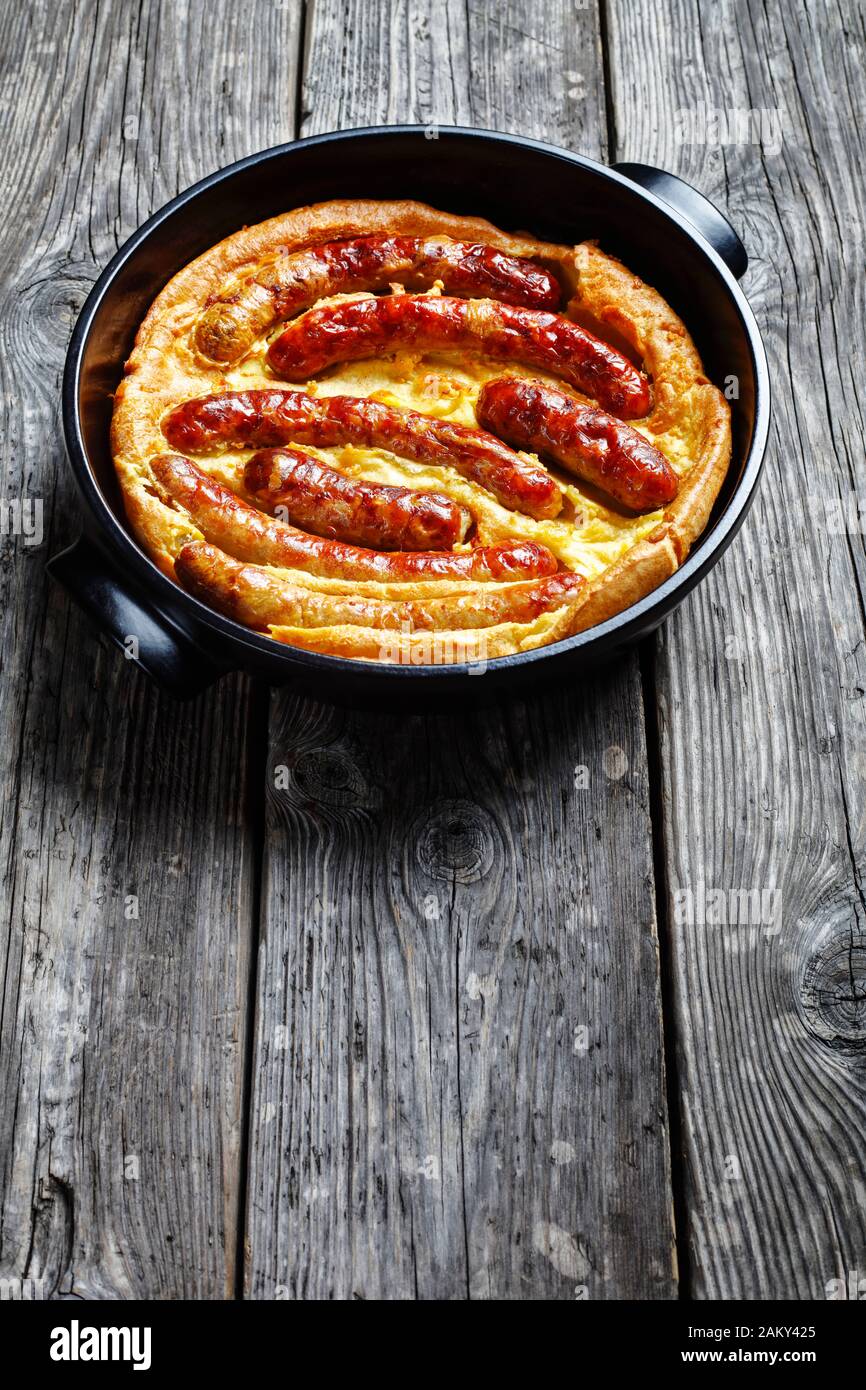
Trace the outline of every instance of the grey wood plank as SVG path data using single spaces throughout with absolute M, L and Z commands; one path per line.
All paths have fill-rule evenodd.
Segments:
M 140 221 L 181 187 L 217 166 L 291 130 L 299 7 L 204 5 L 23 3 L 0 7 L 2 197 L 7 213 L 0 223 L 4 499 L 42 498 L 45 531 L 42 545 L 2 537 L 0 751 L 3 918 L 0 1272 L 4 1279 L 29 1279 L 43 1296 L 221 1298 L 234 1292 L 254 868 L 246 788 L 254 775 L 246 730 L 263 713 L 244 680 L 233 680 L 187 707 L 159 698 L 114 647 L 102 646 L 87 623 L 43 574 L 44 559 L 76 536 L 81 521 L 59 433 L 59 377 L 72 320 L 99 269 Z M 252 18 L 262 42 L 247 41 Z
M 252 1298 L 558 1299 L 672 1296 L 674 1278 L 654 894 L 640 674 L 633 656 L 577 688 L 484 714 L 404 719 L 336 711 L 282 692 L 273 702 L 249 1181 L 247 1289 Z M 370 4 L 316 0 L 308 22 L 303 132 L 389 120 L 491 124 L 602 152 L 605 126 L 597 12 L 567 4 Z
M 747 242 L 752 262 L 745 284 L 766 337 L 775 387 L 772 440 L 764 482 L 751 518 L 726 559 L 665 629 L 658 651 L 658 689 L 669 910 L 672 936 L 693 1291 L 699 1298 L 819 1298 L 851 1296 L 851 1274 L 863 1268 L 866 1228 L 863 1176 L 866 1153 L 866 915 L 863 895 L 866 753 L 863 590 L 866 561 L 859 513 L 866 486 L 863 407 L 855 366 L 864 356 L 864 287 L 854 248 L 864 244 L 863 8 L 855 4 L 651 3 L 614 0 L 609 28 L 619 156 L 673 168 L 727 207 Z M 702 884 L 725 891 L 755 887 L 775 894 L 772 928 L 704 926 L 684 920 L 682 892 Z

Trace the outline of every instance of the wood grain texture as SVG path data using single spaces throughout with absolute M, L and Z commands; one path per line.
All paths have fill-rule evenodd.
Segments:
M 675 1288 L 646 760 L 639 671 L 633 656 L 577 690 L 471 716 L 405 719 L 337 712 L 284 693 L 275 699 L 270 737 L 268 810 L 250 1147 L 247 1292 L 254 1298 L 670 1298 Z M 303 133 L 381 121 L 462 122 L 513 129 L 601 153 L 604 113 L 597 13 L 568 4 L 437 5 L 316 2 L 307 14 Z
M 77 535 L 81 519 L 59 435 L 59 378 L 72 321 L 100 268 L 142 219 L 182 187 L 220 164 L 284 135 L 293 105 L 292 65 L 297 46 L 299 7 L 257 5 L 260 45 L 246 42 L 250 6 L 208 5 L 21 3 L 0 10 L 2 195 L 7 214 L 0 226 L 4 499 L 43 499 L 45 535 L 41 546 L 4 534 L 2 558 L 2 810 L 3 933 L 0 1273 L 4 1279 L 32 1279 L 42 1296 L 222 1298 L 233 1291 L 239 1203 L 244 1061 L 254 869 L 245 796 L 251 704 L 247 682 L 235 679 L 186 708 L 161 699 L 113 647 L 101 647 L 90 625 L 45 578 L 43 560 Z
M 866 900 L 863 893 L 866 771 L 863 525 L 858 516 L 866 488 L 863 405 L 855 366 L 864 356 L 864 285 L 854 251 L 864 243 L 863 10 L 855 5 L 683 1 L 669 6 L 613 0 L 609 26 L 618 158 L 642 160 L 678 171 L 729 209 L 752 257 L 745 286 L 764 330 L 775 384 L 774 423 L 765 478 L 754 510 L 732 552 L 664 630 L 657 666 L 669 904 L 672 923 L 693 1293 L 704 1298 L 826 1298 L 864 1266 L 866 1118 Z M 721 889 L 760 888 L 777 894 L 773 928 L 705 926 L 675 920 L 676 892 L 702 884 Z M 763 140 L 736 137 L 742 113 L 764 110 Z M 704 124 L 703 143 L 676 140 L 680 112 Z M 849 524 L 839 527 L 835 508 L 841 504 Z

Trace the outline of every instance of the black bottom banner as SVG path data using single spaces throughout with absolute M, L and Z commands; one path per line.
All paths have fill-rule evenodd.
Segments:
M 311 1306 L 285 1302 L 138 1302 L 30 1301 L 25 1297 L 0 1299 L 0 1320 L 7 1346 L 14 1345 L 28 1368 L 62 1382 L 70 1376 L 198 1372 L 274 1374 L 267 1357 L 282 1365 L 281 1374 L 293 1374 L 295 1347 L 307 1358 L 317 1353 L 316 1317 L 341 1316 L 328 1304 L 310 1319 Z M 578 1370 L 599 1362 L 605 1370 L 647 1373 L 712 1366 L 810 1367 L 825 1375 L 854 1363 L 866 1329 L 862 1309 L 848 1299 L 823 1303 L 578 1303 L 558 1308 L 556 1354 Z M 477 1345 L 478 1366 L 489 1374 L 491 1351 L 495 1365 L 497 1345 L 483 1311 L 480 1323 L 462 1324 L 462 1330 L 484 1335 Z M 502 1353 L 514 1356 L 515 1311 L 510 1304 L 509 1323 L 502 1328 Z M 406 1326 L 400 1306 L 393 1306 L 380 1330 L 400 1333 Z M 329 1340 L 322 1349 L 331 1375 L 340 1367 L 335 1344 Z M 358 1369 L 360 1347 L 344 1345 L 348 1371 Z M 554 1349 L 546 1342 L 540 1359 L 546 1363 Z M 446 1350 L 439 1333 L 429 1349 Z M 524 1357 L 532 1347 L 522 1340 Z M 436 1361 L 424 1356 L 431 1371 Z

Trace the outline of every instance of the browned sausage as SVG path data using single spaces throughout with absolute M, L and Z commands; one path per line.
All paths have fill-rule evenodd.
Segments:
M 475 407 L 479 422 L 515 446 L 531 450 L 555 460 L 572 473 L 598 487 L 620 503 L 636 511 L 654 510 L 671 502 L 677 493 L 678 479 L 664 455 L 635 430 L 608 415 L 538 381 L 507 377 L 485 383 Z
M 560 608 L 577 596 L 585 582 L 577 575 L 565 572 L 546 578 L 494 588 L 479 588 L 475 593 L 422 599 L 394 600 L 347 594 L 333 594 L 307 589 L 252 565 L 239 563 L 211 544 L 187 543 L 176 560 L 176 572 L 184 587 L 238 621 L 260 628 L 275 625 L 318 628 L 345 624 L 391 630 L 454 630 L 480 628 L 507 622 L 530 622 L 542 614 Z
M 220 444 L 265 447 L 294 442 L 324 448 L 350 444 L 383 449 L 418 462 L 450 466 L 492 493 L 503 506 L 537 519 L 555 517 L 562 507 L 562 492 L 544 468 L 520 457 L 491 434 L 417 412 L 393 408 L 374 400 L 344 396 L 314 397 L 300 391 L 272 389 L 231 392 L 192 399 L 175 408 L 163 422 L 163 431 L 172 448 L 199 453 Z
M 196 466 L 192 461 L 177 455 L 160 455 L 150 460 L 154 475 L 168 497 L 181 506 L 208 541 L 236 558 L 265 565 L 303 570 L 319 576 L 395 583 L 439 578 L 499 581 L 551 575 L 558 569 L 555 556 L 543 546 L 529 542 L 506 543 L 457 553 L 441 552 L 379 552 L 311 535 L 260 513 Z
M 495 358 L 515 361 L 546 370 L 596 399 L 604 408 L 629 419 L 648 414 L 652 398 L 646 379 L 625 357 L 566 317 L 542 310 L 512 307 L 490 300 L 469 301 L 445 296 L 399 294 L 377 298 L 371 297 L 313 309 L 289 325 L 269 348 L 268 361 L 276 376 L 292 381 L 306 381 L 335 363 L 384 355 L 403 348 L 419 351 L 472 350 Z
M 306 531 L 376 549 L 397 550 L 448 550 L 464 538 L 472 518 L 469 512 L 442 494 L 352 480 L 298 450 L 270 449 L 257 452 L 245 465 L 244 482 L 247 491 L 271 511 L 284 507 L 287 519 Z
M 508 255 L 488 245 L 453 241 L 446 237 L 364 237 L 329 243 L 273 258 L 215 300 L 205 311 L 195 330 L 195 345 L 202 355 L 223 365 L 237 360 L 273 325 L 310 308 L 317 300 L 341 293 L 385 289 L 394 282 L 412 289 L 425 289 L 441 281 L 449 293 L 469 297 L 488 297 L 515 304 L 555 310 L 560 301 L 560 285 L 551 273 L 531 261 Z

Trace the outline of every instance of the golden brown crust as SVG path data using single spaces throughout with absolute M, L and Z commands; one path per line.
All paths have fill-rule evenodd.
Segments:
M 115 400 L 112 447 L 130 524 L 146 551 L 170 577 L 183 546 L 204 539 L 191 518 L 159 489 L 150 461 L 167 449 L 160 422 L 169 409 L 192 396 L 273 384 L 263 362 L 265 341 L 239 367 L 225 368 L 204 360 L 195 352 L 194 329 L 207 303 L 270 256 L 356 236 L 433 235 L 482 242 L 508 254 L 530 259 L 557 274 L 569 315 L 627 350 L 653 380 L 654 403 L 651 415 L 636 424 L 666 456 L 681 480 L 677 497 L 665 511 L 641 518 L 624 518 L 571 480 L 559 479 L 566 505 L 562 517 L 545 523 L 503 510 L 486 491 L 449 470 L 403 464 L 376 450 L 347 449 L 323 460 L 356 477 L 442 491 L 470 510 L 476 519 L 478 544 L 534 539 L 553 550 L 563 567 L 580 572 L 588 582 L 560 608 L 529 621 L 436 635 L 439 650 L 429 660 L 488 659 L 555 641 L 607 619 L 643 597 L 675 571 L 706 524 L 730 460 L 730 414 L 723 396 L 706 378 L 698 353 L 683 323 L 656 292 L 592 243 L 569 248 L 503 232 L 482 219 L 458 217 L 414 202 L 335 201 L 290 212 L 229 237 L 182 270 L 158 296 L 142 324 Z M 309 391 L 373 394 L 471 424 L 473 401 L 485 379 L 503 371 L 476 361 L 434 362 L 398 359 L 371 372 L 337 371 L 327 383 L 309 383 Z M 270 626 L 272 637 L 314 650 L 375 660 L 424 661 L 424 632 L 400 633 L 382 656 L 382 632 L 346 624 L 320 628 Z M 211 475 L 244 498 L 241 452 L 227 450 L 199 462 Z M 284 570 L 284 578 L 313 592 L 330 583 L 298 571 Z M 393 601 L 398 585 L 369 583 L 361 587 L 373 600 Z M 413 597 L 412 587 L 399 586 L 401 600 Z M 484 585 L 462 584 L 469 595 Z

